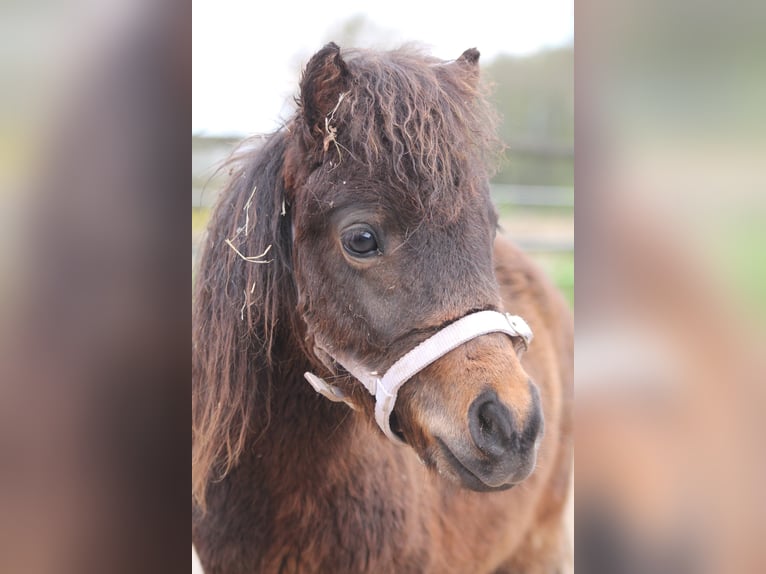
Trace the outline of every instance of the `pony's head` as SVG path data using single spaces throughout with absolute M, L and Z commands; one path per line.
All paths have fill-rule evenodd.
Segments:
M 302 77 L 298 113 L 287 126 L 283 173 L 285 197 L 291 220 L 291 257 L 298 313 L 315 372 L 333 382 L 359 414 L 374 421 L 375 399 L 341 364 L 354 364 L 371 373 L 383 373 L 412 348 L 446 326 L 476 311 L 500 309 L 502 305 L 493 265 L 493 243 L 497 220 L 489 195 L 488 170 L 495 151 L 494 119 L 478 87 L 478 50 L 468 50 L 456 61 L 442 62 L 410 50 L 388 52 L 342 51 L 331 43 L 312 57 Z M 538 391 L 521 365 L 514 339 L 503 333 L 490 333 L 465 342 L 413 376 L 400 390 L 390 422 L 392 428 L 430 467 L 473 491 L 505 489 L 527 477 L 532 471 L 543 423 Z

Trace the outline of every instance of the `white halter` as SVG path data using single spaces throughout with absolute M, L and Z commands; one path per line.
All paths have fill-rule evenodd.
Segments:
M 404 444 L 390 428 L 389 420 L 394 408 L 398 391 L 405 382 L 420 371 L 455 348 L 477 337 L 494 332 L 501 332 L 518 339 L 517 352 L 526 349 L 532 338 L 532 331 L 521 317 L 495 311 L 480 311 L 465 316 L 444 328 L 412 349 L 394 363 L 381 378 L 376 371 L 370 372 L 348 360 L 341 360 L 333 356 L 335 360 L 364 385 L 376 401 L 375 412 L 376 422 L 387 437 L 397 444 Z M 343 392 L 312 373 L 307 372 L 303 375 L 316 391 L 334 402 L 345 402 L 353 407 Z

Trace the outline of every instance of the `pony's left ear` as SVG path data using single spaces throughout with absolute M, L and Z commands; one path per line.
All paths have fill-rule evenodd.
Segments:
M 304 71 L 300 84 L 300 105 L 303 118 L 311 136 L 321 142 L 325 136 L 325 121 L 331 114 L 350 85 L 351 75 L 348 67 L 341 56 L 339 46 L 333 42 L 325 46 L 310 59 Z
M 459 66 L 465 70 L 469 78 L 474 85 L 474 86 L 478 83 L 479 77 L 479 64 L 480 52 L 475 48 L 470 48 L 463 52 L 463 54 L 455 61 Z

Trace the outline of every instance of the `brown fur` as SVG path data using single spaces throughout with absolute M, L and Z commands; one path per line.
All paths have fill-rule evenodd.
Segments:
M 496 216 L 489 200 L 487 177 L 496 146 L 490 111 L 478 88 L 478 51 L 470 50 L 454 62 L 440 62 L 408 49 L 384 53 L 345 51 L 330 43 L 309 61 L 301 83 L 300 110 L 283 130 L 269 137 L 260 149 L 246 153 L 214 213 L 196 281 L 194 302 L 192 448 L 193 540 L 207 574 L 219 572 L 555 572 L 567 552 L 561 518 L 568 486 L 571 452 L 572 328 L 566 305 L 528 260 L 504 239 L 493 240 Z M 374 424 L 374 399 L 324 351 L 351 356 L 382 372 L 402 354 L 446 324 L 474 310 L 505 308 L 526 318 L 536 338 L 520 360 L 506 335 L 489 335 L 470 341 L 424 370 L 403 386 L 394 413 L 408 447 L 393 445 Z M 534 473 L 511 491 L 475 492 L 462 487 L 460 476 L 439 443 L 480 458 L 467 429 L 468 408 L 482 392 L 491 390 L 512 414 L 519 434 L 533 418 L 532 386 L 539 390 L 546 426 Z M 343 230 L 362 221 L 378 232 L 380 256 L 356 259 L 343 250 L 339 238 Z M 357 410 L 319 397 L 301 376 L 309 369 L 346 390 Z M 229 238 L 240 254 L 223 242 Z

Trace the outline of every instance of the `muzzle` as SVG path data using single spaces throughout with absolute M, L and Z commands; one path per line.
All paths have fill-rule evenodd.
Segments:
M 347 371 L 362 383 L 369 393 L 375 397 L 375 417 L 378 425 L 386 436 L 394 442 L 401 445 L 406 444 L 390 429 L 390 416 L 394 409 L 398 391 L 410 378 L 452 350 L 473 339 L 483 335 L 498 332 L 505 333 L 513 339 L 514 347 L 518 353 L 526 350 L 533 337 L 531 329 L 521 317 L 495 311 L 480 311 L 465 316 L 444 328 L 412 349 L 396 361 L 382 377 L 375 371 L 369 371 L 351 359 L 342 359 L 331 353 L 331 357 Z M 307 372 L 303 375 L 316 391 L 332 401 L 346 403 L 353 408 L 352 404 L 341 389 L 330 384 L 313 373 Z

